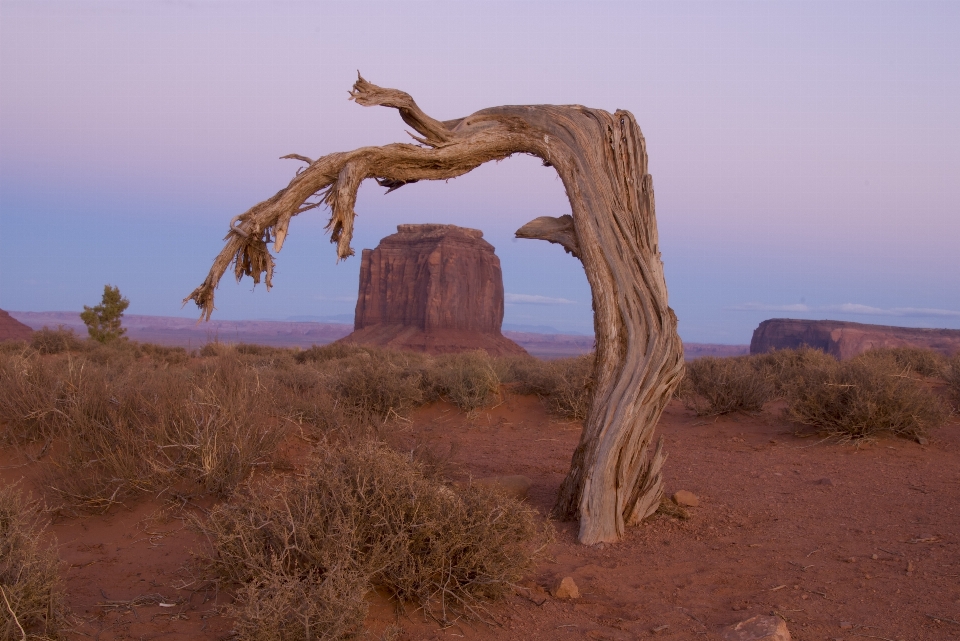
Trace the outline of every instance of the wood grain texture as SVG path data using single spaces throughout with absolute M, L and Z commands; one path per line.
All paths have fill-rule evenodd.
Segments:
M 266 245 L 274 238 L 274 250 L 279 252 L 293 216 L 323 204 L 332 212 L 327 227 L 340 259 L 350 257 L 357 190 L 364 179 L 374 179 L 391 190 L 419 180 L 445 180 L 462 175 L 484 163 L 520 153 L 537 156 L 559 173 L 571 206 L 571 222 L 532 223 L 519 230 L 527 236 L 557 242 L 580 258 L 592 291 L 596 344 L 593 404 L 554 509 L 559 517 L 580 519 L 579 540 L 585 544 L 620 540 L 627 524 L 637 523 L 655 510 L 662 495 L 661 467 L 665 457 L 660 443 L 653 444 L 654 427 L 682 376 L 683 350 L 677 331 L 677 318 L 670 308 L 658 245 L 652 177 L 648 174 L 645 141 L 631 113 L 624 111 L 609 112 L 575 105 L 504 106 L 481 110 L 464 118 L 442 122 L 427 116 L 406 92 L 381 88 L 359 78 L 350 95 L 359 105 L 396 107 L 405 123 L 417 131 L 416 144 L 393 144 L 331 154 L 309 163 L 286 188 L 232 220 L 225 244 L 204 282 L 183 301 L 194 301 L 208 320 L 213 310 L 215 288 L 231 263 L 237 278 L 247 275 L 270 286 L 274 262 Z

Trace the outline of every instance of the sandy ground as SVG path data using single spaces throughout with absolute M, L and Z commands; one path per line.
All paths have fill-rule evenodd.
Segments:
M 518 592 L 489 608 L 496 625 L 464 622 L 442 629 L 415 611 L 398 616 L 392 607 L 373 594 L 367 638 L 378 639 L 400 627 L 399 639 L 717 639 L 724 627 L 757 614 L 777 614 L 786 620 L 795 640 L 876 639 L 919 641 L 960 638 L 960 427 L 954 422 L 933 431 L 926 446 L 898 438 L 857 446 L 799 437 L 775 405 L 757 416 L 736 415 L 703 420 L 673 401 L 660 424 L 669 456 L 664 472 L 668 493 L 686 488 L 702 501 L 688 521 L 660 515 L 632 530 L 621 544 L 584 547 L 575 543 L 576 523 L 557 523 L 557 540 Z M 104 515 L 60 520 L 50 530 L 60 546 L 68 595 L 76 626 L 70 639 L 219 639 L 230 633 L 231 622 L 219 616 L 215 607 L 229 597 L 204 588 L 190 573 L 190 554 L 205 545 L 163 497 L 144 500 Z M 579 435 L 579 425 L 558 421 L 546 414 L 536 398 L 507 394 L 499 406 L 470 417 L 443 403 L 418 410 L 393 438 L 398 446 L 426 445 L 447 461 L 451 474 L 459 480 L 497 475 L 526 474 L 533 482 L 528 501 L 542 513 L 548 512 Z M 0 477 L 5 483 L 33 473 L 9 449 L 0 453 Z M 571 575 L 583 595 L 577 600 L 557 600 L 545 593 L 557 579 Z M 198 513 L 203 506 L 183 508 Z

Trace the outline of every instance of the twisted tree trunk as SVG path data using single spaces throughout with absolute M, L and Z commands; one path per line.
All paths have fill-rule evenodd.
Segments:
M 579 541 L 585 544 L 620 540 L 626 525 L 639 522 L 655 510 L 662 495 L 662 440 L 651 449 L 654 429 L 682 374 L 682 346 L 676 330 L 677 320 L 667 303 L 667 292 L 658 248 L 652 180 L 648 172 L 644 139 L 632 115 L 625 111 L 609 112 L 577 106 L 505 106 L 483 110 L 461 119 L 441 122 L 427 116 L 405 92 L 377 87 L 359 78 L 350 97 L 363 106 L 385 106 L 398 109 L 403 120 L 423 137 L 412 136 L 420 145 L 396 144 L 331 154 L 314 161 L 301 156 L 287 156 L 309 163 L 282 191 L 232 220 L 224 247 L 205 280 L 184 302 L 194 300 L 207 320 L 214 309 L 214 289 L 231 263 L 238 281 L 245 274 L 270 286 L 274 262 L 266 246 L 273 239 L 275 252 L 281 249 L 292 216 L 324 204 L 332 210 L 328 227 L 340 260 L 350 257 L 356 195 L 362 181 L 373 177 L 390 191 L 419 180 L 446 180 L 466 173 L 483 163 L 521 153 L 537 156 L 559 173 L 571 205 L 573 215 L 539 218 L 519 229 L 517 237 L 542 239 L 559 244 L 581 260 L 592 290 L 596 344 L 593 401 L 580 441 L 555 506 L 556 516 L 580 519 Z

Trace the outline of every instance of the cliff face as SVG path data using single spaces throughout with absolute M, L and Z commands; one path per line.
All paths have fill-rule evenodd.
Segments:
M 399 225 L 397 233 L 382 239 L 377 249 L 363 249 L 354 330 L 344 341 L 439 353 L 482 348 L 493 354 L 523 353 L 522 348 L 502 336 L 501 327 L 504 310 L 504 299 L 501 268 L 493 246 L 483 240 L 481 231 L 449 225 L 427 224 L 423 225 Z
M 23 340 L 30 340 L 32 335 L 33 330 L 28 326 L 11 317 L 6 311 L 0 310 L 0 342 L 4 341 Z
M 913 328 L 907 328 L 825 320 L 771 319 L 761 323 L 753 334 L 750 349 L 751 354 L 763 353 L 777 349 L 792 349 L 804 346 L 819 349 L 840 359 L 847 359 L 871 349 L 908 346 L 931 349 L 946 355 L 960 353 L 960 330 Z

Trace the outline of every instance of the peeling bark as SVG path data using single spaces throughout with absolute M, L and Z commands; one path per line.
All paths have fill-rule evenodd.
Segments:
M 267 247 L 272 235 L 275 252 L 281 249 L 292 216 L 325 204 L 332 214 L 327 225 L 339 259 L 350 257 L 357 190 L 364 179 L 374 179 L 390 191 L 420 180 L 445 180 L 465 174 L 483 163 L 521 153 L 537 156 L 559 173 L 571 205 L 571 216 L 537 218 L 518 230 L 517 237 L 542 239 L 559 244 L 581 260 L 592 290 L 596 344 L 593 403 L 555 507 L 556 516 L 580 519 L 579 539 L 584 545 L 621 539 L 626 525 L 637 523 L 655 511 L 662 495 L 662 441 L 651 448 L 656 423 L 681 378 L 683 358 L 676 317 L 667 304 L 667 292 L 658 246 L 652 178 L 648 173 L 644 138 L 632 115 L 626 111 L 609 112 L 577 106 L 504 106 L 482 110 L 464 118 L 442 122 L 429 117 L 402 91 L 380 88 L 359 77 L 350 98 L 362 105 L 397 108 L 404 122 L 417 132 L 417 145 L 399 143 L 327 155 L 314 161 L 302 156 L 288 156 L 309 163 L 286 188 L 232 220 L 225 244 L 204 282 L 183 301 L 193 300 L 208 320 L 214 308 L 214 290 L 231 263 L 238 281 L 244 274 L 270 287 L 274 262 Z

